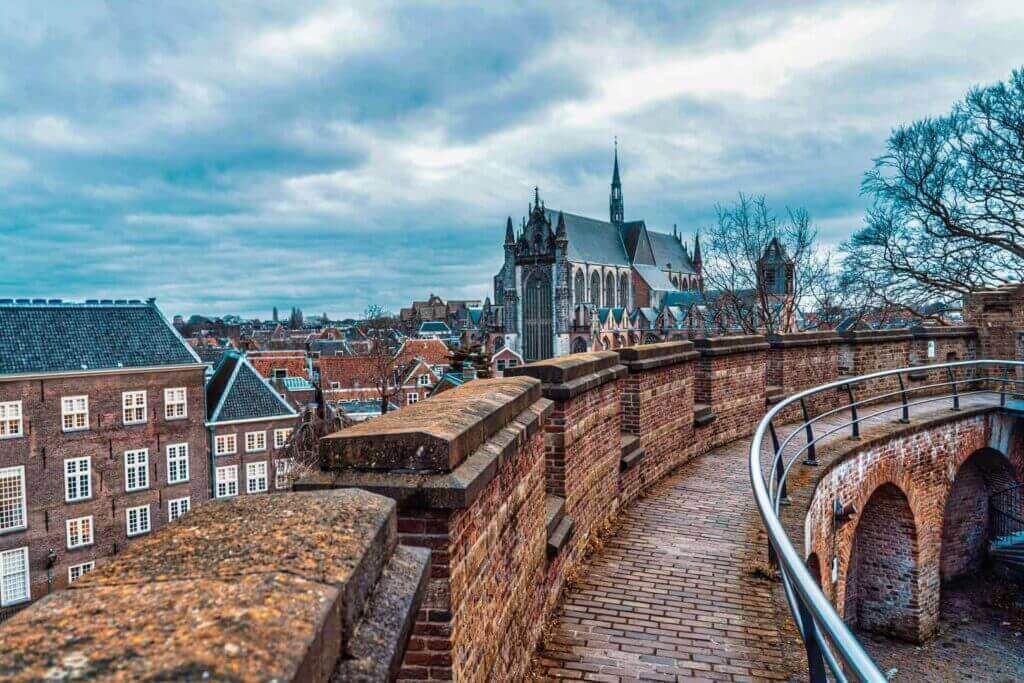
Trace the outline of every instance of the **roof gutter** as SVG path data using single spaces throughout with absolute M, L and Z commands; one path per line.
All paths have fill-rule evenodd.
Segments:
M 0 382 L 42 379 L 52 378 L 94 376 L 113 374 L 119 375 L 155 372 L 170 372 L 178 370 L 205 369 L 206 363 L 191 363 L 176 365 L 131 367 L 57 371 L 53 372 L 38 372 L 0 375 Z

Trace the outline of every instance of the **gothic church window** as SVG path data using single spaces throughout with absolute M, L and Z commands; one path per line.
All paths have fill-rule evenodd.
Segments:
M 584 303 L 586 296 L 586 292 L 585 279 L 582 271 L 577 271 L 574 280 L 574 303 L 578 305 Z
M 619 307 L 628 307 L 628 298 L 629 288 L 628 277 L 626 273 L 621 273 L 619 277 Z
M 591 274 L 590 291 L 590 302 L 595 306 L 600 306 L 601 302 L 600 301 L 600 274 L 596 271 Z
M 614 275 L 610 272 L 606 274 L 605 283 L 605 307 L 615 307 L 615 284 Z

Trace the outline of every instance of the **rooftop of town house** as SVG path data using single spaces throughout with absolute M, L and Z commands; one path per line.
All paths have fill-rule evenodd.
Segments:
M 241 353 L 230 351 L 224 354 L 207 383 L 207 404 L 208 422 L 213 423 L 233 422 L 243 420 L 271 419 L 295 417 L 299 414 L 281 396 L 255 369 Z
M 90 300 L 80 303 L 49 299 L 2 299 L 0 303 L 0 375 L 41 374 L 194 365 L 203 362 L 157 308 L 154 300 Z

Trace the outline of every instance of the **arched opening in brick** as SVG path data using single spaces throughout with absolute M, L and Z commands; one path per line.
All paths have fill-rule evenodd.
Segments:
M 810 573 L 819 587 L 824 588 L 821 579 L 821 568 L 819 559 L 816 553 L 812 553 L 806 560 L 806 565 Z
M 865 630 L 916 642 L 921 639 L 918 550 L 918 537 L 910 504 L 904 493 L 893 484 L 883 484 L 871 495 L 860 516 L 854 536 L 845 585 L 844 615 L 847 623 Z
M 941 578 L 944 582 L 976 572 L 981 568 L 990 538 L 989 499 L 992 493 L 1006 488 L 1018 482 L 1011 464 L 1003 454 L 991 448 L 983 448 L 974 452 L 959 468 L 948 496 L 943 517 L 940 569 Z

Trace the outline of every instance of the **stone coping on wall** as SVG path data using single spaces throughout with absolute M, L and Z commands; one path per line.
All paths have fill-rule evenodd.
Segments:
M 867 344 L 872 343 L 887 343 L 911 340 L 913 336 L 908 328 L 900 329 L 870 330 L 851 330 L 840 332 L 841 339 L 846 342 L 853 342 L 859 344 L 863 343 Z
M 824 330 L 822 331 L 813 331 L 785 334 L 774 334 L 767 337 L 769 345 L 772 349 L 832 345 L 840 343 L 841 339 L 839 332 Z
M 698 359 L 699 355 L 691 341 L 671 341 L 653 344 L 625 347 L 618 350 L 622 362 L 630 372 L 645 371 Z
M 937 326 L 917 326 L 910 328 L 911 333 L 914 339 L 964 338 L 975 338 L 979 335 L 977 328 L 973 326 Z
M 759 335 L 744 335 L 742 336 L 729 336 L 701 338 L 694 340 L 694 345 L 702 357 L 716 357 L 764 351 L 770 348 L 765 336 Z
M 553 409 L 551 400 L 538 397 L 536 401 L 520 413 L 450 472 L 424 472 L 398 469 L 394 471 L 364 470 L 339 466 L 329 470 L 316 471 L 300 478 L 292 487 L 297 491 L 308 491 L 341 488 L 359 488 L 394 499 L 402 509 L 459 509 L 469 507 L 497 474 L 502 463 L 519 452 L 523 442 L 539 430 Z M 321 443 L 321 449 L 335 448 L 327 439 L 335 437 L 326 437 Z M 525 378 L 533 386 L 539 391 L 539 382 Z M 372 438 L 372 432 L 364 430 L 363 438 Z M 438 412 L 439 419 L 444 419 L 443 412 Z M 470 384 L 482 383 L 486 380 L 478 380 Z M 438 397 L 434 397 L 425 402 L 435 401 Z M 376 420 L 366 426 L 377 424 Z
M 619 379 L 627 373 L 626 367 L 620 363 L 620 354 L 612 351 L 596 351 L 548 359 L 508 369 L 504 372 L 506 377 L 531 377 L 541 380 L 543 396 L 555 401 L 565 401 L 612 381 Z
M 397 547 L 395 502 L 362 490 L 249 496 L 207 503 L 131 545 L 125 552 L 63 590 L 49 595 L 0 626 L 0 679 L 14 681 L 73 678 L 140 680 L 245 680 L 259 672 L 260 679 L 328 681 L 342 659 L 358 659 L 359 671 L 394 672 L 425 590 L 430 551 Z M 367 613 L 379 623 L 363 626 Z M 377 595 L 382 582 L 389 595 Z
M 322 467 L 330 470 L 349 468 L 368 470 L 450 472 L 455 469 L 491 437 L 509 424 L 522 412 L 541 397 L 541 383 L 527 377 L 477 380 L 396 411 L 328 435 L 321 440 Z

